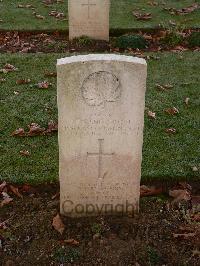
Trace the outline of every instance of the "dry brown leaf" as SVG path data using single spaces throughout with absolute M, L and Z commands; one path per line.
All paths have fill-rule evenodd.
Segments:
M 154 1 L 149 1 L 147 4 L 151 6 L 158 6 L 158 3 Z
M 7 185 L 6 181 L 2 181 L 4 182 L 0 184 L 0 192 L 2 192 Z
M 68 239 L 63 241 L 65 242 L 64 243 L 75 246 L 78 246 L 79 245 L 79 241 L 78 241 L 74 239 Z
M 20 154 L 24 156 L 30 156 L 30 152 L 26 150 L 22 150 L 21 152 L 20 150 Z
M 156 113 L 149 110 L 148 113 L 148 117 L 153 118 L 151 119 L 156 119 Z
M 18 136 L 22 137 L 26 135 L 26 134 L 23 128 L 20 128 L 16 130 L 12 133 L 12 136 Z
M 48 124 L 48 127 L 46 131 L 44 132 L 49 133 L 51 133 L 57 131 L 58 131 L 58 123 L 53 121 L 52 119 Z
M 193 172 L 198 172 L 198 168 L 195 166 L 193 166 L 192 169 Z
M 188 107 L 190 99 L 190 98 L 186 97 L 188 98 L 185 98 L 185 103 Z
M 165 109 L 165 112 L 171 115 L 175 115 L 179 113 L 179 111 L 176 107 L 172 107 L 172 108 Z
M 171 134 L 175 134 L 176 133 L 176 129 L 174 128 L 169 128 L 165 129 L 165 132 Z
M 38 19 L 44 20 L 46 18 L 44 16 L 37 14 L 35 14 L 35 17 Z
M 0 203 L 0 206 L 3 207 L 4 205 L 8 205 L 9 203 L 13 201 L 13 199 L 11 198 L 7 198 L 3 199 Z
M 57 72 L 45 72 L 44 76 L 47 77 L 57 77 Z
M 60 192 L 58 192 L 52 196 L 51 199 L 53 200 L 57 198 L 59 198 Z
M 157 86 L 155 87 L 161 91 L 165 91 L 173 88 L 174 86 L 170 84 L 161 85 L 159 84 L 154 85 Z
M 174 232 L 173 237 L 176 238 L 181 238 L 186 239 L 192 237 L 193 237 L 197 234 L 195 233 L 190 233 L 176 234 Z
M 62 235 L 65 229 L 65 225 L 63 223 L 59 214 L 57 214 L 53 219 L 52 225 L 56 231 L 57 231 Z
M 14 200 L 5 192 L 0 193 L 2 194 L 3 198 L 3 199 L 0 204 L 1 208 L 2 207 L 5 205 L 7 205 L 12 201 Z
M 37 84 L 37 86 L 38 88 L 43 89 L 48 89 L 50 85 L 51 87 L 52 84 L 46 81 L 44 81 Z
M 39 125 L 36 123 L 32 123 L 28 126 L 29 128 L 29 132 L 26 134 L 29 136 L 35 136 L 42 135 L 44 133 L 45 129 L 46 128 L 41 128 L 40 125 Z
M 136 18 L 138 20 L 146 20 L 144 21 L 152 19 L 152 14 L 150 13 L 143 13 L 133 12 L 133 14 Z
M 191 6 L 184 8 L 176 10 L 174 11 L 178 14 L 181 15 L 185 15 L 193 12 L 197 9 L 199 9 L 199 5 L 196 3 L 192 4 Z
M 0 69 L 0 73 L 1 72 L 5 74 L 9 73 L 7 72 L 17 71 L 18 70 L 15 66 L 8 63 L 6 63 L 3 69 Z
M 19 3 L 18 8 L 33 8 L 33 5 L 29 4 L 23 5 L 24 4 L 20 4 Z
M 17 196 L 21 198 L 23 198 L 22 194 L 20 193 L 18 188 L 13 186 L 14 185 L 9 185 L 10 190 Z
M 16 84 L 19 85 L 27 84 L 31 82 L 31 80 L 29 79 L 20 79 L 16 81 Z
M 163 189 L 161 188 L 157 188 L 153 186 L 152 187 L 148 187 L 144 185 L 143 184 L 140 188 L 140 197 L 150 196 L 155 195 L 161 194 L 163 191 Z
M 173 197 L 175 199 L 172 202 L 172 204 L 178 203 L 182 201 L 190 201 L 191 199 L 191 193 L 187 190 L 186 189 L 182 190 L 181 189 L 179 190 L 169 190 L 169 196 Z
M 50 12 L 49 15 L 50 16 L 52 16 L 58 19 L 66 17 L 65 16 L 63 12 L 59 12 L 54 10 Z

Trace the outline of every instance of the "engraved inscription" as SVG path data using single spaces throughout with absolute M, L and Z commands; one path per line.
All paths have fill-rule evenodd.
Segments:
M 98 156 L 98 178 L 100 179 L 104 179 L 104 177 L 105 177 L 107 173 L 106 172 L 102 174 L 102 161 L 104 156 L 112 156 L 115 154 L 113 153 L 104 153 L 103 151 L 103 147 L 104 139 L 98 139 L 99 145 L 99 152 L 97 153 L 87 153 L 87 156 Z
M 104 106 L 108 102 L 114 102 L 118 100 L 116 99 L 119 99 L 121 95 L 121 91 L 120 82 L 118 78 L 113 74 L 109 72 L 104 71 L 100 71 L 91 74 L 84 80 L 81 88 L 82 94 L 82 96 L 86 104 L 90 106 Z
M 74 120 L 68 121 L 68 125 L 65 126 L 66 133 L 69 135 L 77 136 L 78 135 L 85 136 L 89 135 L 90 136 L 97 136 L 101 134 L 103 132 L 104 135 L 128 135 L 132 133 L 133 131 L 137 131 L 140 129 L 136 126 L 132 126 L 131 120 L 114 120 L 90 119 L 86 119 L 80 120 L 82 119 L 78 120 Z

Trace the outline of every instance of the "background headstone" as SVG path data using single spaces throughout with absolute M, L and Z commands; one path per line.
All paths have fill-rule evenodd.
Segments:
M 82 36 L 87 36 L 93 39 L 105 40 L 109 40 L 109 18 L 110 0 L 68 0 L 69 32 L 69 38 L 71 39 Z
M 141 170 L 144 114 L 146 79 L 146 60 L 132 57 L 117 55 L 93 55 L 75 56 L 59 59 L 57 64 L 58 76 L 58 99 L 59 121 L 59 146 L 61 213 L 72 217 L 123 212 L 126 213 L 138 210 Z

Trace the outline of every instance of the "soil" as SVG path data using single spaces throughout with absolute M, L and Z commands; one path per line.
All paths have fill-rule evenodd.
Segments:
M 187 216 L 189 205 L 181 205 L 177 208 L 173 207 L 169 203 L 169 198 L 164 195 L 157 197 L 140 198 L 140 213 L 132 217 L 104 217 L 82 218 L 75 219 L 64 217 L 61 218 L 65 225 L 65 230 L 62 235 L 52 227 L 52 221 L 59 211 L 59 189 L 57 185 L 42 186 L 39 188 L 29 187 L 25 187 L 22 198 L 12 195 L 14 201 L 0 208 L 0 265 L 100 265 L 133 265 L 137 266 L 154 265 L 191 265 L 200 265 L 200 224 Z M 65 240 L 73 239 L 77 241 L 68 245 Z
M 115 37 L 110 37 L 110 42 L 102 41 L 95 41 L 90 39 L 84 38 L 71 41 L 67 38 L 67 34 L 63 32 L 48 32 L 44 33 L 32 32 L 15 32 L 17 31 L 8 32 L 2 31 L 4 32 L 0 32 L 0 53 L 14 53 L 18 52 L 23 53 L 35 53 L 39 52 L 48 53 L 62 53 L 67 52 L 71 53 L 78 52 L 85 52 L 89 53 L 94 52 L 128 52 L 138 56 L 140 50 L 136 49 L 120 49 L 115 46 Z M 182 43 L 176 46 L 163 44 L 160 40 L 166 35 L 166 31 L 161 30 L 156 32 L 150 33 L 145 33 L 139 32 L 136 34 L 143 34 L 148 43 L 148 47 L 140 51 L 142 52 L 149 51 L 153 52 L 162 51 L 178 51 L 195 50 L 199 51 L 199 47 L 191 49 L 188 45 L 186 39 L 191 34 L 191 30 L 187 30 L 187 31 L 183 33 L 184 38 Z

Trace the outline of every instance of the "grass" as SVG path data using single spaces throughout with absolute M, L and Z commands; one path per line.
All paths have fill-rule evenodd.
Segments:
M 200 167 L 199 156 L 199 142 L 200 114 L 199 83 L 200 53 L 196 52 L 186 52 L 181 55 L 172 53 L 156 53 L 161 58 L 158 60 L 148 60 L 148 79 L 147 84 L 146 107 L 152 111 L 156 112 L 157 120 L 152 120 L 145 115 L 145 124 L 142 175 L 143 180 L 174 180 L 182 179 L 199 180 L 199 172 L 193 172 L 191 168 L 195 166 Z M 57 120 L 56 93 L 56 78 L 44 78 L 45 71 L 55 71 L 56 59 L 64 56 L 64 54 L 36 54 L 32 55 L 8 54 L 2 54 L 0 58 L 0 69 L 6 62 L 14 65 L 20 70 L 6 74 L 0 73 L 0 78 L 6 77 L 6 81 L 0 84 L 0 152 L 1 156 L 0 171 L 0 179 L 15 182 L 39 183 L 58 180 L 58 151 L 57 134 L 50 136 L 46 136 L 19 138 L 11 137 L 11 133 L 16 129 L 20 127 L 27 128 L 30 123 L 35 122 L 42 126 L 46 126 L 49 120 Z M 52 83 L 52 87 L 46 90 L 31 87 L 29 84 L 25 85 L 17 85 L 15 81 L 22 78 L 30 78 L 32 84 L 47 80 Z M 172 84 L 174 88 L 165 92 L 158 91 L 155 87 L 155 83 L 164 84 Z M 165 114 L 164 109 L 169 108 L 174 106 L 179 109 L 180 113 L 176 116 L 172 116 Z M 170 127 L 177 128 L 177 134 L 173 135 L 169 135 L 165 133 L 165 129 Z M 24 157 L 18 153 L 22 150 L 28 150 L 32 154 L 28 157 Z M 184 99 L 187 97 L 191 98 L 189 108 L 184 103 Z M 14 91 L 19 91 L 18 95 L 14 94 Z
M 195 28 L 200 27 L 200 22 L 199 18 L 200 14 L 200 9 L 193 12 L 193 13 L 186 15 L 172 15 L 167 11 L 163 10 L 163 8 L 168 8 L 172 7 L 178 9 L 184 8 L 189 6 L 193 3 L 199 3 L 199 0 L 195 1 L 187 0 L 170 0 L 166 1 L 160 0 L 154 1 L 159 4 L 156 6 L 152 6 L 149 4 L 150 0 L 111 0 L 110 27 L 112 31 L 130 29 L 128 30 L 154 28 L 161 24 L 166 27 L 168 26 L 170 20 L 187 28 L 193 27 Z M 0 19 L 4 20 L 0 24 L 0 30 L 23 30 L 27 31 L 36 30 L 48 30 L 52 31 L 63 30 L 68 30 L 68 22 L 55 19 L 55 18 L 48 15 L 52 10 L 56 10 L 59 12 L 64 12 L 67 16 L 67 0 L 62 3 L 55 4 L 45 7 L 41 0 L 35 0 L 31 1 L 27 0 L 4 0 L 0 2 Z M 147 21 L 138 21 L 132 14 L 133 11 L 141 13 L 152 13 L 152 19 Z M 42 20 L 34 17 L 33 12 L 30 8 L 18 8 L 18 4 L 33 4 L 36 13 L 46 17 Z

